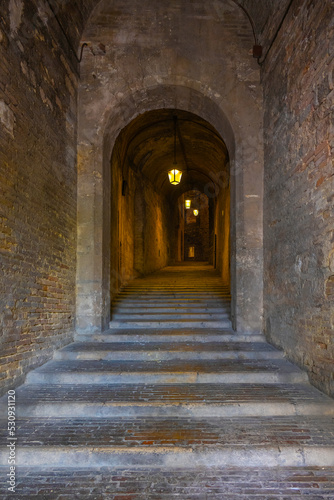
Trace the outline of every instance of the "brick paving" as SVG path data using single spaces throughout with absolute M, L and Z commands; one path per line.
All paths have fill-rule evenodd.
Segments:
M 120 447 L 166 447 L 191 448 L 191 449 L 211 447 L 218 449 L 227 445 L 248 447 L 255 446 L 273 446 L 277 444 L 281 447 L 294 445 L 321 446 L 334 446 L 334 430 L 333 419 L 319 416 L 291 417 L 261 417 L 213 418 L 207 419 L 174 417 L 173 419 L 158 417 L 149 417 L 143 418 L 129 417 L 101 419 L 73 418 L 64 419 L 49 418 L 20 418 L 17 423 L 16 434 L 19 447 L 36 446 L 62 446 L 67 444 L 74 446 L 96 447 L 101 446 Z M 7 433 L 4 425 L 1 425 L 0 439 L 2 443 L 6 445 Z
M 48 470 L 23 468 L 18 471 L 16 493 L 6 493 L 6 483 L 2 474 L 0 481 L 0 491 L 2 500 L 26 500 L 34 498 L 41 500 L 71 500 L 75 498 L 98 500 L 168 500 L 172 498 L 183 500 L 235 500 L 239 499 L 270 500 L 329 500 L 334 498 L 334 467 L 290 467 L 278 469 L 266 468 L 245 468 L 241 469 L 231 468 L 200 468 L 196 470 L 180 469 L 147 469 L 133 470 L 102 467 L 98 470 L 54 468 Z
M 96 372 L 100 373 L 107 372 L 122 373 L 133 372 L 138 373 L 153 372 L 157 373 L 168 372 L 185 373 L 189 372 L 204 373 L 252 372 L 256 373 L 264 370 L 270 373 L 270 371 L 277 372 L 284 367 L 287 372 L 289 365 L 292 369 L 294 367 L 285 361 L 277 360 L 236 360 L 232 359 L 228 360 L 194 360 L 189 361 L 185 360 L 151 361 L 121 361 L 91 360 L 51 361 L 35 371 L 41 374 L 50 372 L 55 374 L 64 372 L 69 373 L 85 373 Z
M 17 390 L 18 401 L 23 405 L 32 402 L 36 404 L 47 402 L 85 401 L 104 402 L 149 402 L 192 403 L 239 403 L 259 401 L 274 402 L 278 404 L 289 402 L 293 404 L 315 402 L 319 404 L 328 402 L 328 398 L 314 388 L 304 384 L 293 385 L 288 384 L 243 384 L 189 384 L 185 385 L 179 384 L 131 384 L 97 385 L 81 384 L 63 385 L 59 384 L 51 385 L 31 385 L 23 386 Z

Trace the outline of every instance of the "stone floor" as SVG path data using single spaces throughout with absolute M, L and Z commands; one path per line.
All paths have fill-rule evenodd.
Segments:
M 81 498 L 125 500 L 144 499 L 293 499 L 334 499 L 334 402 L 309 385 L 306 374 L 284 359 L 283 354 L 266 343 L 262 335 L 241 335 L 232 331 L 229 322 L 229 293 L 210 266 L 192 266 L 188 268 L 169 268 L 147 278 L 135 280 L 120 295 L 115 304 L 110 330 L 104 333 L 77 337 L 75 342 L 55 353 L 54 359 L 29 374 L 26 383 L 16 390 L 15 465 L 15 494 L 8 491 L 8 482 L 10 445 L 14 442 L 7 428 L 7 396 L 1 399 L 0 460 L 1 467 L 0 498 L 72 499 Z M 157 311 L 162 309 L 165 315 L 157 320 Z
M 234 499 L 275 500 L 312 500 L 329 500 L 334 498 L 334 467 L 285 467 L 280 469 L 266 468 L 199 468 L 195 471 L 187 468 L 169 469 L 162 468 L 156 469 L 148 468 L 138 470 L 103 468 L 95 470 L 72 468 L 33 469 L 21 468 L 17 480 L 17 494 L 5 494 L 6 486 L 3 480 L 0 484 L 3 500 L 20 499 L 30 499 L 71 500 L 75 498 L 88 499 L 125 500 L 168 500 L 173 498 L 183 500 L 230 500 Z

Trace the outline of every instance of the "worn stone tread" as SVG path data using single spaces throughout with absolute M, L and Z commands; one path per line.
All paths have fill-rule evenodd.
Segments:
M 264 417 L 212 418 L 208 419 L 198 418 L 138 418 L 132 417 L 100 419 L 96 418 L 69 418 L 65 420 L 58 418 L 20 418 L 17 422 L 16 435 L 20 448 L 30 446 L 60 446 L 145 447 L 150 448 L 154 447 L 203 448 L 212 447 L 216 448 L 228 446 L 245 448 L 255 446 L 263 447 L 268 446 L 333 446 L 333 461 L 334 459 L 334 431 L 333 418 L 324 416 L 302 416 L 294 417 L 276 416 L 274 417 Z M 6 428 L 3 424 L 0 433 L 0 438 L 3 445 L 7 442 Z
M 58 467 L 47 470 L 22 467 L 17 470 L 17 483 L 15 496 L 6 489 L 5 474 L 0 474 L 0 492 L 2 500 L 30 500 L 34 498 L 41 500 L 71 500 L 76 498 L 96 500 L 169 500 L 173 498 L 183 500 L 290 500 L 294 498 L 300 500 L 329 500 L 334 498 L 334 467 L 289 467 L 277 469 L 267 468 L 199 468 L 195 470 L 183 469 L 176 470 L 164 468 L 153 470 L 151 468 L 132 470 L 121 468 L 116 469 L 103 467 L 94 472 L 87 468 L 71 469 Z
M 262 401 L 280 404 L 288 402 L 295 405 L 312 403 L 319 405 L 328 404 L 334 408 L 334 401 L 330 398 L 308 384 L 236 384 L 167 384 L 138 384 L 131 384 L 100 385 L 82 384 L 63 385 L 59 384 L 50 385 L 42 384 L 24 385 L 16 390 L 17 404 L 52 402 L 75 401 L 116 402 L 128 402 L 129 404 L 137 402 L 166 402 L 179 404 L 184 403 L 202 403 L 211 404 L 242 403 Z M 5 406 L 5 396 L 0 403 Z
M 285 360 L 235 360 L 196 360 L 186 361 L 182 360 L 160 361 L 116 361 L 94 360 L 73 360 L 67 361 L 55 360 L 47 363 L 41 367 L 36 369 L 34 373 L 82 372 L 113 372 L 120 373 L 135 372 L 139 373 L 152 372 L 174 372 L 178 373 L 197 372 L 207 373 L 252 372 L 256 372 L 267 371 L 267 373 L 280 371 L 302 373 L 298 368 Z
M 212 342 L 208 342 L 204 345 L 201 343 L 179 341 L 177 343 L 165 345 L 164 344 L 151 342 L 150 343 L 138 342 L 134 344 L 106 342 L 105 343 L 91 342 L 78 342 L 72 343 L 57 352 L 74 352 L 99 350 L 104 351 L 110 350 L 115 351 L 120 351 L 124 350 L 129 351 L 144 351 L 148 350 L 167 351 L 219 351 L 226 351 L 230 352 L 235 351 L 248 351 L 257 352 L 261 351 L 272 352 L 280 352 L 272 346 L 267 343 L 261 342 L 255 343 L 238 342 L 230 343 Z
M 126 342 L 75 342 L 56 352 L 53 359 L 60 360 L 78 359 L 83 360 L 97 360 L 101 359 L 110 360 L 147 360 L 194 359 L 279 359 L 283 358 L 282 352 L 265 343 L 255 343 L 237 342 L 233 343 L 211 342 L 204 343 L 194 342 L 176 342 L 172 343 L 154 342 L 149 341 L 132 343 Z
M 18 417 L 45 417 L 49 416 L 60 417 L 97 417 L 102 418 L 132 416 L 164 416 L 225 417 L 265 415 L 269 416 L 282 415 L 334 415 L 334 402 L 326 396 L 304 384 L 292 385 L 228 384 L 191 384 L 187 385 L 135 384 L 93 385 L 89 384 L 45 385 L 31 384 L 19 389 L 16 393 L 17 398 L 16 409 Z M 6 402 L 4 397 L 0 404 L 0 417 L 6 418 Z

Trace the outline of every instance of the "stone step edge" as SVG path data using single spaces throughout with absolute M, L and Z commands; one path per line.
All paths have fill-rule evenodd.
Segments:
M 247 379 L 248 384 L 255 383 L 279 383 L 290 384 L 308 382 L 307 374 L 303 372 L 273 372 L 263 371 L 255 373 L 243 372 L 213 373 L 200 374 L 196 372 L 181 373 L 169 372 L 160 373 L 154 372 L 122 372 L 118 373 L 98 372 L 78 372 L 80 371 L 72 372 L 40 372 L 37 370 L 27 373 L 26 382 L 30 384 L 38 384 L 42 383 L 55 384 L 71 384 L 80 383 L 99 384 L 103 383 L 110 384 L 156 383 L 162 384 L 189 383 L 242 383 Z
M 143 304 L 123 303 L 112 307 L 112 312 L 126 313 L 130 311 L 136 314 L 147 312 L 153 314 L 153 313 L 157 314 L 161 312 L 163 314 L 171 314 L 175 313 L 186 314 L 218 314 L 230 312 L 230 304 L 219 304 L 212 306 L 205 304 L 195 304 L 189 307 L 185 305 L 168 305 L 148 304 L 146 300 Z
M 303 403 L 289 402 L 256 402 L 246 401 L 224 402 L 219 403 L 206 401 L 205 403 L 184 402 L 166 403 L 161 401 L 131 402 L 122 401 L 114 402 L 107 401 L 101 402 L 80 401 L 76 402 L 72 401 L 43 402 L 17 405 L 17 417 L 60 418 L 84 418 L 133 417 L 138 418 L 155 417 L 172 418 L 181 417 L 204 418 L 215 418 L 260 417 L 297 416 L 325 416 L 334 417 L 334 405 L 330 402 L 313 403 L 307 402 Z M 0 411 L 0 418 L 6 419 L 7 413 L 3 407 Z
M 245 445 L 235 446 L 222 446 L 218 451 L 216 444 L 214 452 L 207 448 L 179 447 L 157 446 L 137 447 L 87 446 L 83 447 L 73 446 L 69 447 L 59 446 L 36 446 L 26 447 L 22 445 L 16 449 L 16 467 L 25 466 L 44 468 L 55 466 L 65 466 L 70 468 L 79 467 L 102 467 L 106 466 L 121 467 L 125 466 L 140 467 L 148 466 L 153 467 L 171 467 L 178 468 L 210 466 L 218 467 L 223 466 L 242 467 L 273 467 L 314 466 L 323 467 L 334 466 L 334 446 L 285 446 L 280 443 L 276 445 L 268 446 Z M 8 466 L 8 451 L 0 451 L 0 466 Z
M 166 322 L 167 324 L 182 321 L 188 322 L 195 321 L 201 322 L 214 321 L 229 321 L 230 314 L 228 312 L 212 313 L 208 312 L 204 313 L 173 313 L 167 312 L 163 313 L 149 312 L 135 313 L 130 310 L 127 312 L 113 312 L 111 324 L 116 323 L 114 322 L 129 323 L 138 321 L 141 322 L 155 322 L 162 323 Z
M 231 323 L 229 320 L 221 321 L 220 320 L 214 321 L 203 321 L 195 320 L 191 321 L 187 320 L 181 320 L 175 321 L 171 320 L 159 321 L 146 321 L 134 320 L 132 321 L 112 321 L 108 324 L 110 329 L 121 329 L 144 328 L 163 328 L 167 329 L 188 328 L 227 328 L 231 327 Z
M 92 341 L 103 342 L 107 341 L 118 342 L 153 342 L 175 342 L 178 340 L 182 340 L 182 342 L 193 341 L 204 343 L 213 341 L 220 342 L 241 342 L 252 342 L 256 341 L 263 342 L 267 342 L 263 334 L 247 334 L 243 335 L 234 333 L 228 334 L 225 333 L 215 334 L 202 333 L 198 334 L 182 334 L 178 333 L 158 334 L 151 332 L 143 334 L 141 327 L 136 329 L 131 329 L 131 333 L 121 334 L 117 335 L 112 329 L 108 332 L 98 333 L 75 333 L 74 340 L 80 342 Z
M 61 350 L 54 353 L 53 360 L 78 360 L 97 361 L 101 360 L 120 361 L 150 361 L 195 360 L 262 360 L 285 359 L 283 353 L 280 351 L 261 350 L 263 351 L 227 351 L 223 352 L 206 350 L 204 344 L 203 351 L 193 350 L 184 351 L 180 350 L 164 351 L 159 350 L 133 351 L 105 351 L 99 350 L 87 351 L 71 351 Z

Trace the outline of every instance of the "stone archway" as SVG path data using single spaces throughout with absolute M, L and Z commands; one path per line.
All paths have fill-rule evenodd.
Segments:
M 183 6 L 158 5 L 151 0 L 144 4 L 136 0 L 136 24 L 133 23 L 133 5 L 116 0 L 112 3 L 102 0 L 92 14 L 81 40 L 87 44 L 81 66 L 81 87 L 79 93 L 78 166 L 78 212 L 79 216 L 77 302 L 77 328 L 81 331 L 101 330 L 107 327 L 110 296 L 108 281 L 109 267 L 108 249 L 110 245 L 108 233 L 109 222 L 110 172 L 110 159 L 116 138 L 122 129 L 142 113 L 153 110 L 174 108 L 193 113 L 210 123 L 225 141 L 230 158 L 231 186 L 231 273 L 233 324 L 237 330 L 251 332 L 262 330 L 263 229 L 262 224 L 263 186 L 262 92 L 259 68 L 249 51 L 254 42 L 253 32 L 246 14 L 231 0 L 219 4 L 209 3 L 200 6 L 191 3 Z M 112 29 L 105 23 L 105 19 L 112 20 Z M 150 11 L 155 13 L 154 19 L 146 13 Z
M 241 147 L 235 141 L 231 125 L 222 111 L 214 102 L 192 89 L 173 86 L 161 86 L 139 92 L 118 103 L 105 117 L 105 133 L 103 138 L 88 151 L 85 143 L 79 146 L 79 159 L 86 165 L 86 169 L 79 169 L 79 215 L 81 210 L 89 217 L 79 228 L 79 250 L 85 246 L 85 241 L 90 241 L 89 248 L 84 255 L 78 254 L 78 312 L 77 325 L 79 331 L 103 330 L 108 327 L 110 304 L 110 287 L 106 278 L 110 272 L 110 168 L 110 159 L 114 143 L 120 130 L 139 114 L 150 109 L 162 109 L 168 107 L 174 107 L 195 113 L 211 122 L 224 139 L 229 148 L 231 167 L 231 233 L 232 249 L 231 270 L 232 306 L 234 325 L 238 330 L 255 331 L 261 329 L 262 289 L 262 279 L 261 240 L 254 240 L 254 228 L 261 235 L 262 211 L 259 205 L 255 211 L 254 202 L 261 196 L 256 194 L 244 198 L 244 183 L 248 181 L 246 176 L 255 177 L 254 166 L 251 174 L 247 169 L 248 158 L 243 161 L 244 139 Z M 259 158 L 257 164 L 261 176 L 262 164 Z M 84 277 L 90 276 L 88 280 L 82 280 L 80 271 L 84 271 Z M 250 210 L 253 216 L 250 220 Z

